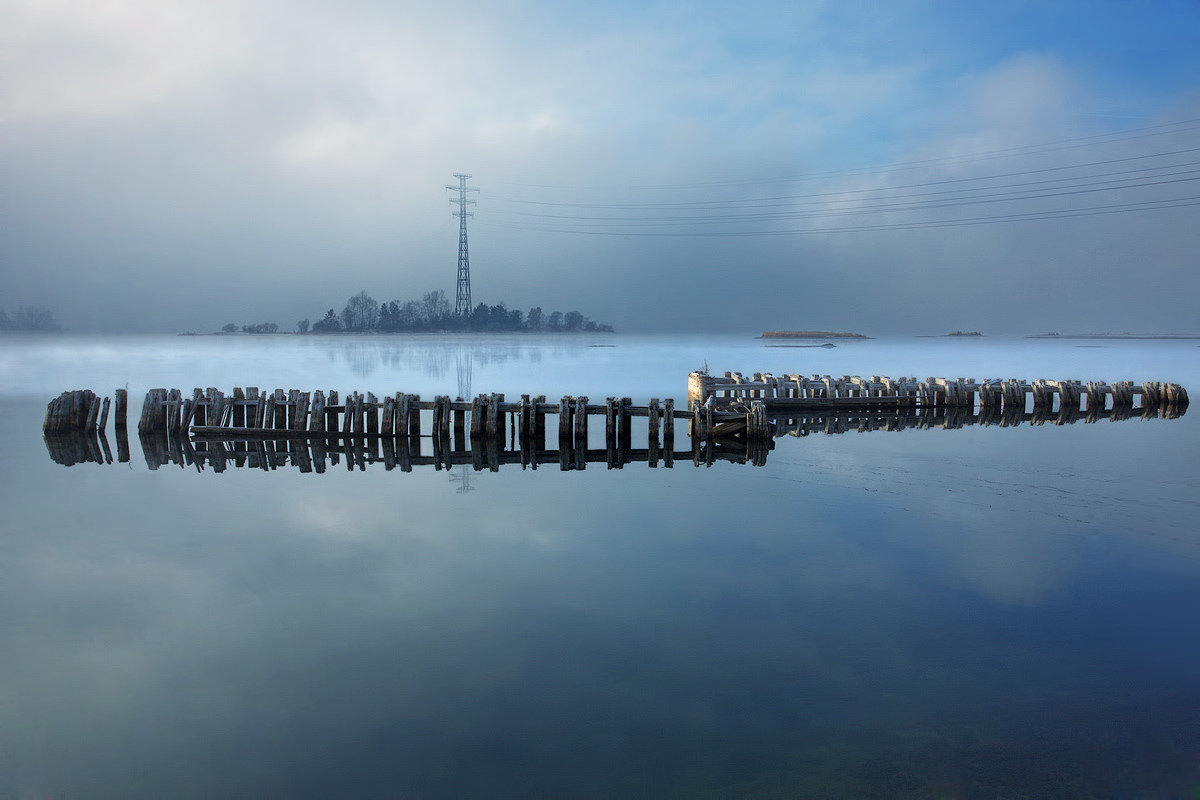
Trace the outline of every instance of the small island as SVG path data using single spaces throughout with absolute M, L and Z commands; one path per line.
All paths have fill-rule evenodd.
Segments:
M 872 338 L 859 333 L 806 330 L 807 331 L 766 331 L 758 338 L 814 339 L 867 339 Z
M 983 335 L 978 331 L 961 331 L 957 330 L 946 334 L 949 337 L 978 337 Z
M 481 302 L 465 314 L 454 313 L 444 291 L 429 291 L 419 300 L 378 302 L 364 290 L 350 297 L 340 314 L 330 307 L 321 319 L 314 321 L 304 317 L 295 324 L 295 334 L 468 332 L 479 333 L 501 333 L 520 332 L 543 333 L 613 333 L 612 325 L 595 321 L 576 310 L 544 312 L 540 306 L 534 306 L 527 312 L 517 309 L 508 309 L 503 301 L 492 306 Z M 273 322 L 241 324 L 229 322 L 213 335 L 290 333 Z M 197 335 L 191 331 L 178 335 Z

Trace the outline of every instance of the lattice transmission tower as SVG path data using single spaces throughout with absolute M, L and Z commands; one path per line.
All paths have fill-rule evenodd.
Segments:
M 450 198 L 450 203 L 459 205 L 458 211 L 452 213 L 460 218 L 455 314 L 461 317 L 469 314 L 472 309 L 467 231 L 467 217 L 474 215 L 467 211 L 467 206 L 477 202 L 467 199 L 467 193 L 480 191 L 476 188 L 466 187 L 466 181 L 472 176 L 468 174 L 456 173 L 453 175 L 460 180 L 458 185 L 447 185 L 445 189 L 458 191 L 458 198 Z

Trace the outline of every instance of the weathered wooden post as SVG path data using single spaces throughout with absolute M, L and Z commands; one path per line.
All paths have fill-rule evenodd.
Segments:
M 245 393 L 241 387 L 234 387 L 232 394 L 232 412 L 231 425 L 234 427 L 245 427 L 246 408 L 245 403 Z
M 472 402 L 472 406 L 470 424 L 470 435 L 472 439 L 481 439 L 485 432 L 486 400 L 486 396 L 482 394 L 475 396 Z
M 115 389 L 114 396 L 114 401 L 115 405 L 114 414 L 114 430 L 124 430 L 127 425 L 127 409 L 128 405 L 127 390 L 123 388 Z
M 581 470 L 586 469 L 586 464 L 588 445 L 588 414 L 587 410 L 588 396 L 580 396 L 575 399 L 574 418 L 574 443 L 575 465 L 576 469 Z
M 706 398 L 709 390 L 708 384 L 709 376 L 705 373 L 698 371 L 692 371 L 688 377 L 688 401 L 697 400 L 702 403 Z M 726 373 L 726 377 L 729 377 L 729 373 Z
M 558 428 L 559 450 L 570 449 L 571 423 L 571 411 L 573 398 L 570 396 L 563 396 L 560 400 L 559 404 L 558 419 Z
M 418 440 L 413 450 L 413 455 L 419 455 L 419 449 L 420 445 L 419 440 L 421 432 L 420 408 L 418 404 L 420 403 L 420 395 L 409 395 L 408 412 L 409 417 L 408 424 L 408 430 L 410 438 L 414 438 Z
M 501 434 L 501 416 L 499 395 L 494 393 L 490 395 L 487 411 L 486 430 L 486 437 L 489 441 L 498 439 Z
M 439 429 L 439 436 L 445 444 L 447 453 L 448 454 L 450 450 L 450 438 L 452 411 L 451 406 L 451 398 L 447 395 L 442 395 L 439 402 L 441 409 Z M 446 467 L 450 466 L 448 459 Z
M 606 423 L 605 444 L 607 469 L 617 468 L 619 461 L 617 418 L 619 411 L 619 399 L 609 396 L 606 400 Z
M 543 395 L 539 395 L 534 398 L 534 438 L 539 448 L 544 447 L 545 441 L 545 431 L 546 397 Z
M 325 429 L 326 416 L 325 403 L 325 396 L 323 390 L 317 389 L 313 395 L 313 406 L 309 421 L 309 431 L 316 433 L 323 433 Z M 316 472 L 322 472 L 324 467 L 324 462 L 322 458 L 318 460 L 316 452 L 314 450 L 314 459 L 317 465 Z
M 466 422 L 466 410 L 460 406 L 464 402 L 462 397 L 457 397 L 456 401 L 456 406 L 453 411 L 453 433 L 455 445 L 455 450 L 460 452 L 465 450 L 466 444 L 465 440 Z
M 631 448 L 632 440 L 632 418 L 630 412 L 632 404 L 632 398 L 625 397 L 620 399 L 619 432 L 619 448 L 621 456 L 621 462 L 622 466 L 627 461 L 628 453 Z
M 212 406 L 212 416 L 211 425 L 220 426 L 224 424 L 225 400 L 223 392 L 213 388 L 210 395 Z
M 616 397 L 607 397 L 605 406 L 606 420 L 605 434 L 606 442 L 612 441 L 615 445 L 617 430 L 616 413 L 617 415 L 616 401 Z
M 656 468 L 658 459 L 659 403 L 658 398 L 652 398 L 649 403 L 647 408 L 648 432 L 648 463 L 651 468 Z
M 355 412 L 355 404 L 356 392 L 349 392 L 343 402 L 342 424 L 342 433 L 344 437 L 349 437 L 353 430 L 353 426 L 357 416 Z
M 531 434 L 531 402 L 530 395 L 521 393 L 518 403 L 517 418 L 517 431 L 521 450 L 524 451 Z
M 667 398 L 664 402 L 663 434 L 664 464 L 667 468 L 673 467 L 673 460 L 675 444 L 674 430 L 675 418 L 674 402 L 672 398 Z
M 366 396 L 366 401 L 365 412 L 366 416 L 365 423 L 365 433 L 370 434 L 379 434 L 378 402 L 377 398 L 372 393 L 368 392 Z
M 110 406 L 110 401 L 108 397 L 104 397 L 102 402 L 99 419 L 97 426 L 99 432 L 102 436 L 106 427 Z
M 380 428 L 380 432 L 385 438 L 393 436 L 394 432 L 395 402 L 393 397 L 389 396 L 384 398 L 381 423 Z M 385 447 L 385 458 L 387 452 Z
M 161 424 L 165 419 L 163 404 L 166 397 L 166 389 L 152 389 L 147 393 L 138 427 L 139 434 L 144 433 L 158 433 L 163 429 Z M 85 422 L 86 418 L 80 421 Z
M 330 390 L 327 401 L 326 408 L 326 418 L 324 430 L 333 433 L 337 432 L 339 427 L 338 412 L 337 408 L 340 404 L 339 397 L 339 393 L 335 390 Z M 331 452 L 331 459 L 333 454 Z
M 300 431 L 304 431 L 308 429 L 308 423 L 310 400 L 311 395 L 306 390 L 298 393 L 297 399 L 298 403 L 296 410 L 296 418 L 295 430 Z

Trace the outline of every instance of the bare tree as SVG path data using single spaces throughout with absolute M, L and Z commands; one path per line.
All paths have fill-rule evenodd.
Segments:
M 342 313 L 342 322 L 347 330 L 360 331 L 370 330 L 374 328 L 378 317 L 379 303 L 363 290 L 349 299 L 347 304 Z

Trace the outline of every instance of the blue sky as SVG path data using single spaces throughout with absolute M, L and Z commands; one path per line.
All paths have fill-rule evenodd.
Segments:
M 471 232 L 475 299 L 579 310 L 625 329 L 687 329 L 695 324 L 689 308 L 719 299 L 731 309 L 721 325 L 734 331 L 778 327 L 869 327 L 878 332 L 928 332 L 921 313 L 931 303 L 970 309 L 942 326 L 1011 332 L 1096 325 L 1095 319 L 1141 308 L 1159 327 L 1193 330 L 1198 279 L 1196 148 L 1200 143 L 1200 2 L 814 3 L 467 3 L 445 8 L 416 3 L 294 4 L 277 0 L 72 3 L 0 1 L 0 226 L 0 307 L 45 303 L 72 329 L 212 330 L 222 324 L 315 317 L 361 288 L 383 301 L 453 287 L 457 231 L 443 187 L 459 170 L 481 189 Z M 183 308 L 155 302 L 162 292 L 189 297 Z M 1136 266 L 1145 278 L 1132 285 L 1119 279 Z M 260 290 L 229 297 L 228 283 Z M 733 270 L 740 285 L 713 290 Z M 628 292 L 632 280 L 662 291 Z M 1002 185 L 1010 196 L 984 203 Z

